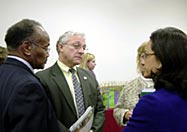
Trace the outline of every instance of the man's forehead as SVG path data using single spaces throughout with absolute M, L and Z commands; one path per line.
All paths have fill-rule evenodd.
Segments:
M 74 35 L 70 38 L 75 39 L 86 39 L 82 36 L 80 35 Z
M 71 41 L 84 42 L 85 44 L 85 38 L 83 36 L 79 35 L 75 35 L 71 37 L 70 40 Z

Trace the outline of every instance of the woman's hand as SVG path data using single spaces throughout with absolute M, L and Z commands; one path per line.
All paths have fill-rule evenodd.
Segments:
M 124 115 L 125 120 L 129 120 L 131 118 L 132 114 L 132 112 L 134 111 L 130 110 L 126 112 L 125 113 L 125 117 Z

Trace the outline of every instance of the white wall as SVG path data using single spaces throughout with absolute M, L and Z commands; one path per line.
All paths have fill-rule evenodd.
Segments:
M 185 14 L 186 10 L 187 0 L 0 0 L 0 14 L 1 18 L 0 33 L 0 45 L 5 46 L 4 38 L 7 28 L 21 19 L 26 18 L 34 19 L 42 23 L 42 24 L 48 32 L 51 38 L 51 46 L 50 56 L 46 65 L 47 68 L 52 65 L 57 59 L 57 54 L 55 48 L 56 41 L 61 34 L 68 30 L 73 30 L 86 33 L 86 35 L 89 52 L 96 54 L 96 61 L 97 65 L 95 71 L 97 78 L 99 82 L 108 81 L 119 81 L 128 80 L 136 76 L 136 51 L 139 45 L 144 41 L 149 39 L 151 32 L 159 28 L 167 26 L 174 26 L 180 28 L 187 33 L 187 18 Z

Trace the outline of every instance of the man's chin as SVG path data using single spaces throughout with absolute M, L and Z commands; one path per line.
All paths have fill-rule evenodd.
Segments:
M 73 64 L 78 65 L 82 62 L 81 61 L 77 61 L 79 60 L 75 61 L 76 62 Z
M 39 65 L 34 68 L 35 69 L 44 69 L 45 64 L 41 64 L 43 65 Z

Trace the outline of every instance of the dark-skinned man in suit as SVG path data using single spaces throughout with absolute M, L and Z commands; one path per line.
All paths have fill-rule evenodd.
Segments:
M 39 69 L 44 68 L 44 64 L 45 64 L 49 55 L 48 50 L 49 42 L 49 38 L 48 34 L 45 30 L 40 23 L 33 20 L 27 19 L 23 19 L 10 27 L 7 32 L 5 37 L 5 41 L 7 45 L 8 52 L 8 56 L 5 62 L 0 65 L 0 128 L 0 132 L 59 132 L 57 120 L 54 111 L 47 95 L 38 78 L 34 74 L 33 69 Z

